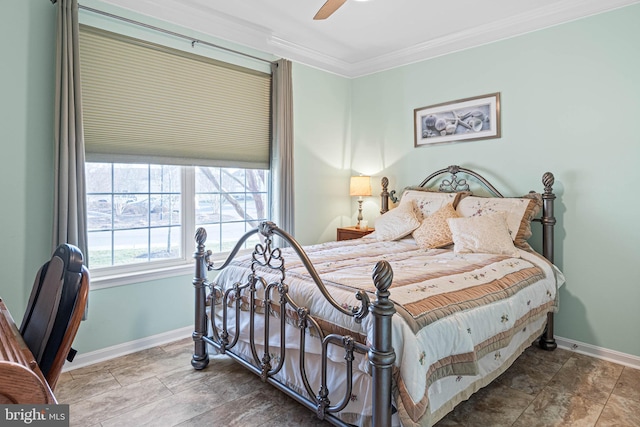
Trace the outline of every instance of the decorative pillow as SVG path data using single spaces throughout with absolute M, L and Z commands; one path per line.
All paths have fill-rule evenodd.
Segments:
M 448 203 L 452 204 L 454 208 L 456 207 L 461 198 L 469 194 L 468 192 L 451 193 L 431 191 L 424 189 L 418 190 L 413 187 L 409 187 L 410 189 L 405 189 L 402 195 L 399 206 L 412 200 L 414 202 L 417 216 L 420 221 L 436 212 L 439 209 Z
M 530 249 L 526 239 L 531 238 L 531 220 L 537 216 L 542 207 L 542 198 L 540 194 L 532 192 L 527 195 L 520 198 L 490 198 L 471 196 L 463 198 L 456 207 L 457 212 L 463 217 L 482 216 L 498 212 L 505 212 L 510 234 L 513 241 L 516 246 L 524 249 Z
M 399 239 L 408 235 L 421 224 L 416 215 L 413 201 L 411 200 L 387 212 L 378 218 L 375 223 L 375 236 L 378 241 L 387 241 Z
M 447 203 L 432 215 L 425 218 L 417 229 L 413 231 L 412 235 L 419 246 L 424 249 L 434 248 L 438 248 L 450 245 L 453 243 L 451 231 L 447 221 L 450 218 L 456 218 L 460 217 L 451 203 Z
M 506 216 L 504 212 L 500 212 L 481 216 L 454 218 L 448 219 L 448 223 L 451 230 L 455 253 L 485 253 L 507 255 L 513 257 L 520 257 L 518 251 L 514 245 L 510 235 L 506 220 Z

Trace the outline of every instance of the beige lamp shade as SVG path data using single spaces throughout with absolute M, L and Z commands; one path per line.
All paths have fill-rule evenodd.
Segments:
M 371 196 L 371 192 L 370 177 L 368 176 L 352 176 L 350 180 L 350 196 Z

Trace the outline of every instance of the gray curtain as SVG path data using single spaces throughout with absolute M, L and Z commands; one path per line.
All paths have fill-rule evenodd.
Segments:
M 55 141 L 54 191 L 53 249 L 62 243 L 71 243 L 79 248 L 87 258 L 87 247 L 84 140 L 83 133 L 79 54 L 78 0 L 57 0 L 56 80 L 54 143 Z
M 271 154 L 272 188 L 272 219 L 282 229 L 294 235 L 294 184 L 293 117 L 292 73 L 290 60 L 280 59 L 272 67 L 272 99 L 273 121 L 272 130 L 273 134 Z

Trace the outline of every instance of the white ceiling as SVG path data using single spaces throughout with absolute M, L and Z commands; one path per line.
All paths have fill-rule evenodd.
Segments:
M 108 3 L 226 40 L 348 77 L 356 77 L 495 41 L 639 2 L 640 0 L 376 0 L 363 1 L 349 0 L 327 20 L 315 22 L 312 18 L 326 0 L 102 0 Z

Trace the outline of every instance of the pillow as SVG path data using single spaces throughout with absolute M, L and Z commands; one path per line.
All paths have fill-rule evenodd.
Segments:
M 375 236 L 378 241 L 386 241 L 395 240 L 404 237 L 409 234 L 419 226 L 421 222 L 417 219 L 413 201 L 411 200 L 387 212 L 378 218 L 375 223 Z
M 525 196 L 518 198 L 490 198 L 471 196 L 463 198 L 456 207 L 457 212 L 463 217 L 482 216 L 493 213 L 500 212 L 505 212 L 507 224 L 513 241 L 516 247 L 526 249 L 530 249 L 527 241 L 531 236 L 531 220 L 538 215 L 542 207 L 542 198 L 540 194 L 532 192 Z
M 416 215 L 420 221 L 436 212 L 439 209 L 448 203 L 451 203 L 455 209 L 461 198 L 469 194 L 468 192 L 451 193 L 431 191 L 424 189 L 421 190 L 413 189 L 415 187 L 409 187 L 410 189 L 405 189 L 402 194 L 401 200 L 399 205 L 412 201 L 415 203 Z
M 450 218 L 456 218 L 460 217 L 451 203 L 447 203 L 432 215 L 425 218 L 417 229 L 413 231 L 412 235 L 419 247 L 424 249 L 435 248 L 439 248 L 453 244 L 452 235 L 447 220 Z
M 513 257 L 520 257 L 519 253 L 514 245 L 510 235 L 506 220 L 506 214 L 502 212 L 480 216 L 472 217 L 451 218 L 447 220 L 451 231 L 454 244 L 454 252 L 459 253 L 485 253 L 505 255 Z

